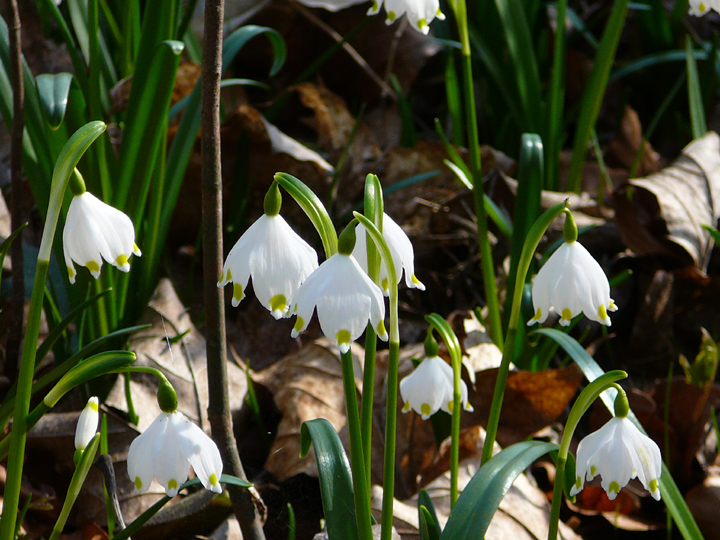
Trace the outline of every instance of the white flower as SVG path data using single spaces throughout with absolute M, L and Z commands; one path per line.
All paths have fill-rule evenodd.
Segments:
M 397 280 L 399 284 L 404 270 L 406 285 L 410 288 L 416 288 L 424 292 L 426 286 L 414 275 L 414 251 L 411 241 L 401 227 L 386 214 L 383 215 L 383 236 L 390 251 L 397 276 Z M 366 234 L 363 226 L 359 223 L 356 227 L 356 243 L 352 253 L 360 266 L 367 272 L 368 268 Z M 385 295 L 389 295 L 388 271 L 384 261 L 381 261 L 380 276 L 381 285 Z
M 303 4 L 312 7 L 319 7 L 334 12 L 356 4 L 363 3 L 368 0 L 298 0 Z
M 614 500 L 621 489 L 633 478 L 637 478 L 656 500 L 660 499 L 659 481 L 662 465 L 660 450 L 654 441 L 640 432 L 636 426 L 626 417 L 615 417 L 597 431 L 584 438 L 579 444 L 576 463 L 576 480 L 569 495 L 573 496 L 583 489 L 585 475 L 590 482 L 597 474 L 602 476 L 601 484 L 610 500 Z
M 124 272 L 128 272 L 130 268 L 128 260 L 132 254 L 140 257 L 141 253 L 135 241 L 135 233 L 133 223 L 126 214 L 104 203 L 88 192 L 73 197 L 67 215 L 63 235 L 63 249 L 70 283 L 75 283 L 76 273 L 73 262 L 88 268 L 94 278 L 98 278 L 104 260 Z
M 99 415 L 99 402 L 97 397 L 91 397 L 79 417 L 75 435 L 75 439 L 74 443 L 77 450 L 84 450 L 96 434 L 98 425 Z
M 532 289 L 533 303 L 535 314 L 527 325 L 545 321 L 551 308 L 561 315 L 560 324 L 567 327 L 573 318 L 582 312 L 590 319 L 609 326 L 611 322 L 607 312 L 618 309 L 610 296 L 610 289 L 608 280 L 599 264 L 578 241 L 562 244 L 540 270 L 535 278 Z
M 169 497 L 175 496 L 179 488 L 188 478 L 190 466 L 194 469 L 195 473 L 205 488 L 218 493 L 223 492 L 219 481 L 223 466 L 218 448 L 211 438 L 181 413 L 177 411 L 172 413 L 161 413 L 146 430 L 131 443 L 127 459 L 128 474 L 138 492 L 142 492 L 148 489 L 154 477 L 163 487 Z
M 290 299 L 300 285 L 318 266 L 317 253 L 300 236 L 296 234 L 280 215 L 262 215 L 239 239 L 228 255 L 223 270 L 223 276 L 217 287 L 233 282 L 232 306 L 237 306 L 244 296 L 249 279 L 252 275 L 254 292 L 259 300 L 277 320 L 287 314 Z
M 451 414 L 454 401 L 453 390 L 453 370 L 451 366 L 439 357 L 433 356 L 424 359 L 414 372 L 403 379 L 400 383 L 400 394 L 404 401 L 403 412 L 408 412 L 412 409 L 421 416 L 424 421 L 441 409 Z M 461 401 L 465 410 L 470 411 L 474 410 L 468 401 L 468 392 L 466 383 L 461 380 Z
M 338 345 L 341 352 L 345 353 L 349 350 L 350 344 L 362 334 L 369 321 L 381 339 L 387 340 L 388 336 L 384 324 L 385 306 L 382 292 L 360 267 L 352 255 L 337 253 L 320 265 L 297 290 L 291 301 L 291 313 L 296 314 L 297 318 L 291 337 L 295 337 L 306 328 L 316 307 L 321 328 L 326 337 Z
M 707 14 L 710 10 L 714 10 L 720 12 L 720 0 L 689 0 L 689 15 L 696 16 L 703 16 Z
M 384 1 L 385 10 L 387 15 L 386 24 L 391 24 L 397 19 L 406 13 L 411 26 L 415 29 L 425 34 L 429 33 L 429 24 L 436 16 L 440 21 L 445 19 L 444 14 L 440 11 L 439 0 L 375 0 L 368 12 L 368 15 L 373 15 L 378 13 Z

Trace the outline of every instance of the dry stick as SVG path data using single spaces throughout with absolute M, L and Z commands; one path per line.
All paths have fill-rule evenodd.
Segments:
M 222 290 L 217 287 L 217 280 L 222 270 L 222 194 L 220 132 L 220 81 L 222 69 L 222 48 L 224 0 L 206 0 L 202 68 L 202 92 L 201 117 L 203 257 L 207 363 L 209 398 L 208 415 L 214 439 L 218 443 L 225 467 L 232 474 L 242 479 L 246 478 L 239 456 L 235 439 L 233 434 L 229 403 L 226 358 L 225 325 L 224 304 Z M 264 508 L 257 492 L 228 485 L 228 490 L 245 540 L 265 540 L 256 503 Z
M 20 19 L 16 0 L 10 0 L 7 5 L 8 11 L 6 18 L 8 25 L 11 60 L 11 74 L 13 93 L 13 120 L 11 132 L 11 191 L 12 195 L 10 204 L 11 218 L 11 229 L 15 232 L 22 224 L 22 138 L 24 126 L 24 87 L 20 33 Z M 11 243 L 12 274 L 12 314 L 6 350 L 4 373 L 12 380 L 16 380 L 22 333 L 24 301 L 24 266 L 21 235 Z

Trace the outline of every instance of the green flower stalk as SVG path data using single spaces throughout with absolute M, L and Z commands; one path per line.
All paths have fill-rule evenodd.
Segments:
M 45 287 L 52 246 L 65 190 L 78 162 L 93 141 L 99 137 L 106 128 L 104 122 L 96 121 L 87 124 L 78 130 L 67 142 L 61 151 L 53 173 L 49 205 L 37 260 L 37 263 L 17 383 L 16 402 L 8 456 L 7 475 L 4 496 L 3 516 L 0 522 L 0 540 L 12 540 L 15 532 L 22 474 L 23 469 L 28 417 L 37 346 Z

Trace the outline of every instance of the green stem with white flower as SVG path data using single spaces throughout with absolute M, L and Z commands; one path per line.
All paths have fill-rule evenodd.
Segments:
M 398 297 L 397 274 L 389 248 L 381 232 L 370 219 L 355 211 L 354 216 L 365 228 L 379 252 L 388 274 L 390 327 L 389 332 L 389 351 L 387 381 L 385 441 L 383 478 L 383 496 L 381 526 L 381 540 L 390 540 L 392 533 L 394 490 L 396 443 L 397 419 L 399 342 Z
M 12 540 L 15 534 L 27 431 L 27 418 L 29 410 L 36 353 L 42 313 L 45 285 L 56 228 L 65 190 L 78 162 L 93 141 L 99 137 L 107 126 L 103 122 L 95 121 L 87 124 L 79 129 L 67 142 L 61 151 L 53 172 L 48 210 L 38 255 L 17 383 L 16 400 L 13 424 L 10 440 L 3 505 L 3 514 L 0 523 L 0 540 Z
M 466 0 L 451 0 L 450 4 L 455 16 L 461 47 L 463 78 L 462 86 L 468 137 L 468 149 L 470 156 L 470 169 L 472 176 L 475 211 L 477 226 L 477 237 L 481 258 L 481 265 L 488 315 L 489 334 L 494 343 L 503 349 L 503 341 L 502 322 L 495 278 L 495 273 L 491 246 L 488 233 L 488 221 L 484 203 L 485 197 L 482 183 L 481 164 L 481 156 L 478 130 L 474 83 L 472 69 L 472 61 L 466 4 Z
M 458 338 L 446 320 L 437 313 L 433 313 L 424 317 L 440 335 L 445 343 L 451 358 L 451 362 L 453 370 L 453 400 L 452 405 L 450 471 L 451 475 L 450 494 L 451 511 L 457 501 L 459 493 L 458 482 L 459 456 L 460 426 L 460 417 L 462 408 L 461 387 L 462 352 Z
M 493 447 L 496 439 L 503 399 L 511 362 L 514 354 L 515 339 L 520 318 L 523 290 L 528 270 L 533 257 L 539 243 L 548 227 L 568 206 L 568 200 L 553 206 L 538 218 L 528 233 L 518 264 L 511 310 L 502 358 L 495 385 L 486 431 L 486 439 L 483 448 L 481 463 L 485 464 L 492 456 Z
M 576 428 L 583 415 L 598 397 L 609 388 L 613 387 L 618 391 L 618 395 L 626 396 L 624 391 L 616 382 L 627 377 L 627 373 L 621 370 L 616 370 L 603 374 L 585 387 L 571 409 L 569 416 L 564 428 L 561 442 L 556 461 L 556 469 L 550 518 L 549 523 L 548 540 L 557 540 L 560 508 L 564 489 L 565 477 L 565 469 L 570 445 Z M 625 405 L 627 406 L 627 400 L 625 396 Z
M 377 342 L 377 335 L 370 323 L 366 330 L 362 394 L 361 413 L 360 418 L 367 485 L 371 487 L 372 446 L 374 386 Z M 379 231 L 383 230 L 382 223 L 384 211 L 384 205 L 381 186 L 378 177 L 373 174 L 368 174 L 366 178 L 364 197 L 364 209 L 366 217 L 374 223 Z M 368 269 L 368 274 L 371 280 L 382 288 L 380 281 L 380 257 L 374 242 L 366 242 Z

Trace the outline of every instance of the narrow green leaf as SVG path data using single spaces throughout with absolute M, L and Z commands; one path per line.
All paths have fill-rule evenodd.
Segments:
M 534 461 L 543 455 L 559 447 L 555 444 L 537 441 L 528 441 L 512 445 L 493 457 L 476 473 L 462 492 L 444 529 L 441 538 L 443 540 L 469 540 L 483 538 L 502 499 L 518 475 Z
M 690 36 L 686 34 L 686 60 L 688 91 L 689 107 L 693 139 L 700 139 L 707 131 L 707 127 L 701 89 L 698 74 L 697 65 Z
M 426 490 L 422 489 L 418 495 L 418 508 L 421 540 L 440 540 L 442 532 L 432 500 Z
M 401 122 L 400 146 L 410 148 L 414 147 L 417 143 L 418 138 L 415 129 L 412 109 L 404 93 L 401 85 L 397 77 L 392 73 L 389 80 L 398 100 L 397 104 Z
M 587 149 L 601 107 L 609 76 L 623 28 L 628 9 L 629 0 L 617 0 L 612 11 L 607 23 L 582 102 L 573 148 L 566 186 L 566 191 L 579 192 Z
M 318 469 L 323 507 L 328 533 L 329 540 L 358 540 L 356 521 L 352 476 L 349 462 L 337 433 L 331 424 L 327 420 L 320 418 L 304 422 L 301 429 L 301 457 L 306 455 L 312 444 L 314 448 Z
M 55 74 L 41 74 L 36 78 L 36 82 L 38 93 L 42 107 L 50 126 L 53 130 L 57 129 L 63 121 L 68 102 L 68 98 L 73 77 L 71 73 L 59 73 Z
M 23 224 L 10 234 L 10 236 L 0 243 L 0 278 L 2 275 L 2 269 L 6 255 L 7 254 L 14 239 L 18 237 L 22 231 L 28 224 L 27 222 Z
M 660 482 L 662 498 L 685 540 L 702 540 L 703 537 L 682 495 L 679 491 L 665 463 L 664 462 Z M 589 381 L 594 380 L 605 374 L 603 370 L 575 339 L 555 329 L 549 328 L 541 328 L 535 332 L 549 337 L 554 340 L 570 355 Z M 612 414 L 614 410 L 614 391 L 607 391 L 602 394 L 601 398 L 606 407 Z M 646 433 L 631 410 L 628 416 L 642 433 Z

